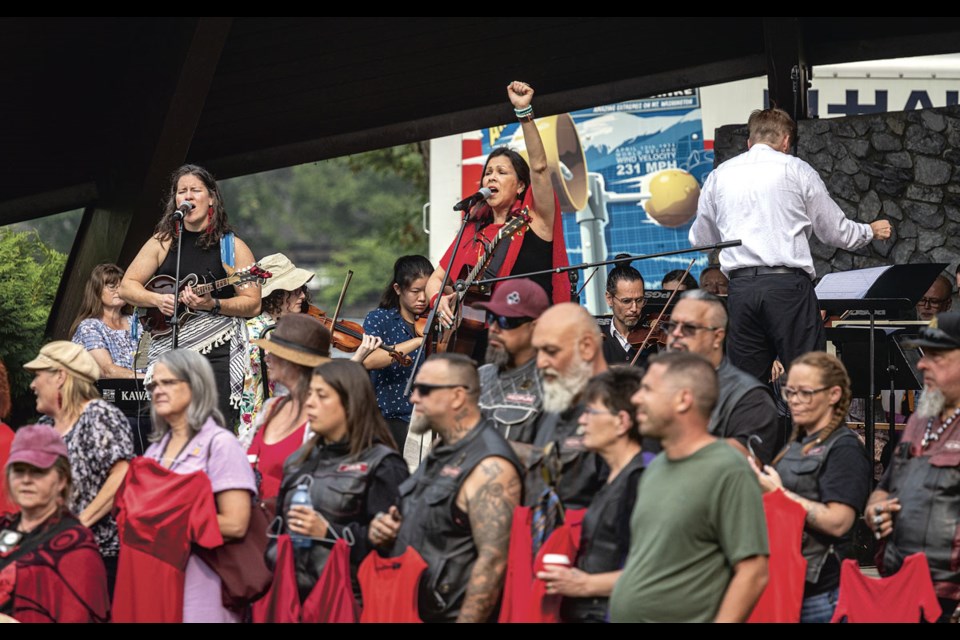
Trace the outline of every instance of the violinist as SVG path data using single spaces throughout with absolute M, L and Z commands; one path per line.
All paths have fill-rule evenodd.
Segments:
M 273 275 L 261 288 L 261 313 L 246 322 L 249 341 L 247 345 L 247 368 L 245 373 L 237 435 L 243 444 L 248 445 L 252 439 L 251 427 L 265 399 L 274 394 L 272 388 L 276 382 L 263 375 L 263 351 L 253 341 L 260 339 L 268 330 L 273 328 L 283 315 L 301 313 L 310 301 L 307 283 L 315 277 L 312 271 L 296 267 L 292 261 L 281 252 L 264 257 L 258 264 Z
M 645 337 L 636 338 L 641 334 L 645 292 L 643 279 L 639 271 L 626 262 L 622 262 L 615 265 L 608 275 L 606 287 L 606 301 L 612 311 L 612 318 L 606 327 L 601 326 L 603 338 L 603 356 L 609 365 L 631 363 L 639 346 Z M 655 335 L 648 343 L 637 362 L 640 367 L 645 366 L 647 358 L 658 350 L 658 342 Z
M 471 209 L 471 221 L 467 223 L 454 263 L 451 269 L 452 244 L 430 277 L 427 287 L 428 298 L 438 305 L 438 320 L 446 328 L 452 328 L 456 295 L 450 287 L 437 299 L 446 271 L 451 270 L 450 284 L 458 278 L 463 268 L 475 266 L 481 245 L 491 241 L 509 218 L 519 215 L 525 208 L 529 219 L 529 227 L 511 236 L 496 274 L 500 276 L 545 270 L 568 265 L 563 235 L 560 209 L 548 168 L 547 155 L 538 129 L 534 122 L 531 101 L 535 91 L 528 84 L 514 80 L 507 88 L 508 96 L 520 123 L 530 164 L 517 151 L 504 147 L 497 148 L 488 157 L 482 173 L 481 186 L 492 191 L 492 195 Z M 535 282 L 542 286 L 555 304 L 570 300 L 569 277 L 564 273 L 534 277 Z M 494 260 L 499 260 L 495 251 Z
M 396 260 L 391 280 L 381 296 L 379 307 L 369 312 L 363 323 L 363 329 L 366 334 L 376 336 L 405 355 L 415 358 L 423 339 L 417 329 L 417 322 L 420 316 L 426 312 L 428 299 L 426 293 L 427 281 L 433 271 L 432 265 L 426 257 L 419 255 L 407 255 Z M 402 452 L 406 440 L 412 407 L 404 393 L 412 369 L 399 364 L 384 350 L 376 350 L 362 363 L 369 370 L 379 406 L 394 439 Z
M 728 322 L 727 312 L 721 299 L 701 289 L 695 289 L 682 293 L 669 318 L 664 324 L 668 349 L 674 351 L 686 351 L 698 354 L 707 359 L 717 370 L 719 393 L 708 428 L 714 436 L 730 439 L 745 454 L 750 446 L 759 460 L 767 464 L 784 443 L 785 435 L 781 430 L 777 409 L 769 387 L 750 375 L 734 366 L 723 354 Z

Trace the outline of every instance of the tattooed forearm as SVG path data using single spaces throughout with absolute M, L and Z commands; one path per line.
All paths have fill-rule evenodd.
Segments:
M 465 597 L 458 620 L 462 622 L 485 622 L 492 613 L 503 585 L 513 512 L 520 499 L 520 482 L 516 471 L 512 466 L 491 460 L 482 464 L 482 484 L 468 500 L 468 510 L 473 537 L 478 550 L 478 557 L 472 569 Z

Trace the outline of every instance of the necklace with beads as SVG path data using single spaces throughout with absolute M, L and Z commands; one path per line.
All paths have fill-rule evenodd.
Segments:
M 960 415 L 960 407 L 957 407 L 953 414 L 938 427 L 934 433 L 933 429 L 934 417 L 929 418 L 925 430 L 921 443 L 921 449 L 925 449 L 933 442 L 938 441 L 940 437 L 953 423 Z

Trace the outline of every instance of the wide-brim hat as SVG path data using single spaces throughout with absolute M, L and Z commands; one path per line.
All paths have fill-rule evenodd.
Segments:
M 918 338 L 904 342 L 904 346 L 946 350 L 953 349 L 960 349 L 960 312 L 940 313 L 925 327 L 921 330 Z
M 252 343 L 258 346 L 268 353 L 303 366 L 313 367 L 330 361 L 330 347 L 331 337 L 329 331 L 320 320 L 305 314 L 286 314 L 281 317 L 276 326 L 265 338 L 253 340 Z
M 53 369 L 63 369 L 75 376 L 91 383 L 96 383 L 102 373 L 96 361 L 84 347 L 70 341 L 53 341 L 43 346 L 37 357 L 23 365 L 24 369 L 31 371 L 39 371 Z
M 276 253 L 263 258 L 257 263 L 261 268 L 273 274 L 261 288 L 261 297 L 265 298 L 273 292 L 278 290 L 289 291 L 295 291 L 309 282 L 315 276 L 313 272 L 297 267 L 282 253 Z

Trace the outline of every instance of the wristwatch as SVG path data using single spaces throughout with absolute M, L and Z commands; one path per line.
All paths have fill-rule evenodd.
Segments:
M 216 315 L 220 315 L 221 311 L 221 302 L 220 300 L 215 298 L 214 301 L 214 306 L 212 310 L 211 309 L 211 314 Z

